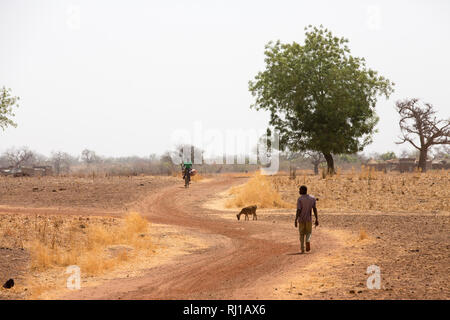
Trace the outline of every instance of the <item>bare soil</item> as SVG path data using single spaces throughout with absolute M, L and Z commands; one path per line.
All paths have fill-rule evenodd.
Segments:
M 113 206 L 118 212 L 126 207 L 139 212 L 156 225 L 170 226 L 181 233 L 195 232 L 204 246 L 183 255 L 177 255 L 129 277 L 108 279 L 94 286 L 83 286 L 81 290 L 69 293 L 61 293 L 52 297 L 68 299 L 450 299 L 448 280 L 450 261 L 450 216 L 442 213 L 431 214 L 361 213 L 329 212 L 321 214 L 319 201 L 319 214 L 320 226 L 313 230 L 311 253 L 299 254 L 298 231 L 293 227 L 294 210 L 258 210 L 258 221 L 237 221 L 234 211 L 215 208 L 210 203 L 218 200 L 229 187 L 243 183 L 245 179 L 230 177 L 219 177 L 192 184 L 188 190 L 184 188 L 181 180 L 136 195 L 129 195 L 132 205 L 118 202 L 111 197 Z M 381 268 L 381 289 L 370 290 L 366 287 L 367 267 L 374 264 Z M 13 201 L 11 196 L 6 196 L 7 201 L 0 200 L 0 204 L 25 206 L 20 197 Z M 26 261 L 15 265 L 10 264 L 3 268 L 17 268 L 16 273 L 25 272 Z M 72 210 L 90 214 L 88 205 L 74 205 Z M 51 207 L 52 201 L 37 197 L 32 204 L 40 203 L 45 207 Z M 78 203 L 75 194 L 67 199 L 59 200 L 58 204 Z M 100 210 L 108 210 L 108 206 L 100 200 L 103 206 L 90 202 Z M 168 246 L 166 251 L 175 250 L 177 246 Z M 100 190 L 95 197 L 102 200 Z M 79 198 L 88 199 L 83 193 Z M 27 188 L 34 184 L 28 181 Z M 15 190 L 16 195 L 23 192 Z
M 321 215 L 321 227 L 314 230 L 311 253 L 299 255 L 298 232 L 293 226 L 293 212 L 274 214 L 261 212 L 257 221 L 235 221 L 235 212 L 204 209 L 203 204 L 228 187 L 243 182 L 238 179 L 228 179 L 196 184 L 187 191 L 180 186 L 170 187 L 146 199 L 140 206 L 140 212 L 144 212 L 150 221 L 198 229 L 212 240 L 219 235 L 231 240 L 183 258 L 175 263 L 151 269 L 142 277 L 113 281 L 98 287 L 79 291 L 64 298 L 88 299 L 276 299 L 448 299 L 449 233 L 449 216 L 421 216 L 370 215 Z M 381 268 L 382 286 L 381 290 L 370 290 L 366 287 L 367 267 L 374 264 Z M 368 231 L 368 239 L 359 240 L 359 234 L 362 228 Z
M 9 177 L 0 177 L 0 212 L 9 206 L 19 209 L 20 207 L 42 209 L 48 208 L 54 211 L 58 209 L 72 211 L 72 209 L 104 210 L 114 212 L 127 211 L 132 203 L 141 199 L 154 191 L 173 184 L 181 180 L 174 177 L 136 176 L 128 177 L 99 177 L 89 178 L 67 177 L 21 177 L 17 178 Z
M 1 289 L 0 294 L 0 300 L 5 299 L 25 299 L 27 292 L 21 291 L 19 292 L 15 290 L 7 290 L 2 287 L 5 282 L 10 279 L 14 279 L 15 283 L 24 279 L 29 271 L 29 264 L 30 260 L 29 253 L 25 249 L 21 248 L 0 247 L 0 285 Z

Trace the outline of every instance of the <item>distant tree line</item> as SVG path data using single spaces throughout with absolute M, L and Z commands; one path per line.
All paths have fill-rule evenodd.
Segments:
M 47 156 L 40 154 L 26 147 L 6 149 L 0 156 L 0 168 L 14 167 L 13 168 L 40 166 L 51 166 L 55 175 L 82 174 L 89 174 L 96 173 L 114 176 L 129 176 L 145 174 L 152 175 L 175 175 L 181 171 L 180 165 L 172 161 L 173 152 L 181 152 L 180 145 L 173 151 L 167 151 L 161 155 L 151 154 L 147 156 L 111 157 L 100 156 L 95 151 L 88 149 L 83 150 L 78 156 L 61 151 L 56 151 Z M 319 169 L 326 168 L 326 160 L 320 152 L 304 152 L 294 153 L 285 151 L 280 153 L 280 171 L 289 172 L 290 176 L 295 176 L 297 170 L 313 170 L 314 174 L 319 174 Z M 372 159 L 382 161 L 400 158 L 419 158 L 419 151 L 402 151 L 399 155 L 391 151 L 380 153 L 333 154 L 336 166 L 343 169 L 358 168 Z M 237 164 L 235 156 L 235 164 L 226 164 L 214 163 L 209 162 L 203 158 L 203 152 L 199 152 L 201 160 L 193 158 L 194 166 L 201 174 L 214 174 L 230 172 L 251 172 L 259 169 L 260 164 L 250 164 L 247 158 L 244 164 Z M 430 154 L 433 159 L 450 161 L 450 149 L 447 145 L 439 148 L 435 148 Z

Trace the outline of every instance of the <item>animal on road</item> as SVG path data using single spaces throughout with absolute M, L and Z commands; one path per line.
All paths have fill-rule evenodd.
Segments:
M 255 205 L 251 206 L 249 206 L 242 209 L 237 215 L 237 220 L 240 220 L 240 217 L 243 213 L 245 216 L 245 220 L 249 220 L 249 215 L 253 215 L 253 220 L 257 220 L 257 216 L 256 212 L 257 206 Z

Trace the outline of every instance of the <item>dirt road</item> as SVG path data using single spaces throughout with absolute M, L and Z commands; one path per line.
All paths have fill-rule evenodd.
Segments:
M 153 222 L 200 234 L 208 246 L 148 269 L 143 276 L 110 280 L 96 287 L 87 287 L 59 298 L 70 299 L 448 299 L 450 295 L 448 283 L 450 216 L 432 214 L 412 215 L 389 213 L 378 214 L 356 213 L 335 213 L 321 214 L 319 205 L 319 218 L 322 225 L 312 231 L 312 252 L 299 256 L 298 232 L 293 225 L 293 210 L 276 211 L 258 210 L 258 221 L 237 221 L 234 211 L 207 209 L 205 203 L 216 202 L 218 194 L 234 185 L 244 183 L 245 179 L 218 177 L 207 181 L 195 183 L 187 190 L 181 185 L 164 187 L 137 201 L 132 207 Z M 382 275 L 381 288 L 373 290 L 366 287 L 367 268 L 372 265 L 380 266 Z
M 260 217 L 258 221 L 241 221 L 223 218 L 218 211 L 204 209 L 201 204 L 216 194 L 236 184 L 243 183 L 242 179 L 222 179 L 194 184 L 188 189 L 184 189 L 183 185 L 168 187 L 136 204 L 135 208 L 152 222 L 180 226 L 184 228 L 192 228 L 205 234 L 211 245 L 208 249 L 183 257 L 168 265 L 163 265 L 149 270 L 145 276 L 137 278 L 113 280 L 100 286 L 83 289 L 63 298 L 76 299 L 212 299 L 273 298 L 271 284 L 280 276 L 291 271 L 294 266 L 307 265 L 319 257 L 317 253 L 325 246 L 332 252 L 340 243 L 322 231 L 315 231 L 312 254 L 298 255 L 297 230 L 292 226 Z
M 298 232 L 293 225 L 294 209 L 258 210 L 258 221 L 236 221 L 237 210 L 224 209 L 224 205 L 229 187 L 247 182 L 245 178 L 218 176 L 211 179 L 193 183 L 190 189 L 184 189 L 181 179 L 156 177 L 114 178 L 100 179 L 99 186 L 91 179 L 60 180 L 53 178 L 44 180 L 26 179 L 6 181 L 0 185 L 0 236 L 0 282 L 12 277 L 18 281 L 13 292 L 0 290 L 0 299 L 23 299 L 27 298 L 62 299 L 450 299 L 450 292 L 448 278 L 450 262 L 450 213 L 438 211 L 403 212 L 387 211 L 368 212 L 363 210 L 347 212 L 338 209 L 325 211 L 318 202 L 320 226 L 313 230 L 312 251 L 304 255 L 297 255 L 299 249 Z M 148 236 L 152 239 L 152 256 L 122 264 L 116 271 L 94 277 L 84 273 L 82 290 L 71 292 L 65 288 L 65 268 L 51 270 L 43 275 L 29 272 L 30 253 L 22 247 L 25 240 L 33 240 L 42 224 L 63 219 L 68 233 L 74 219 L 103 224 L 130 211 L 137 211 L 154 223 Z M 373 290 L 366 286 L 368 266 L 377 265 L 381 271 L 381 288 Z M 32 200 L 22 204 L 22 198 Z M 28 232 L 27 228 L 33 229 L 35 233 Z

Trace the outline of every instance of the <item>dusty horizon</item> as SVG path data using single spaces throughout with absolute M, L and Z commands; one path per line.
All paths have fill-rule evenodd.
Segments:
M 11 147 L 26 146 L 45 156 L 58 149 L 75 155 L 87 148 L 105 156 L 146 156 L 153 153 L 160 154 L 172 148 L 170 138 L 175 130 L 192 130 L 194 121 L 200 121 L 205 128 L 213 130 L 246 129 L 265 130 L 269 114 L 249 109 L 253 101 L 247 84 L 263 67 L 264 44 L 272 40 L 303 42 L 304 26 L 324 24 L 336 35 L 348 38 L 352 55 L 365 57 L 368 66 L 396 83 L 395 91 L 389 100 L 380 99 L 376 108 L 380 119 L 373 143 L 364 149 L 364 153 L 393 151 L 399 154 L 404 150 L 413 150 L 409 145 L 398 145 L 394 143 L 399 133 L 398 116 L 393 108 L 396 100 L 418 97 L 435 105 L 440 118 L 448 118 L 450 110 L 446 97 L 447 74 L 450 70 L 450 47 L 444 39 L 449 38 L 450 23 L 448 19 L 450 4 L 446 1 L 422 2 L 418 1 L 374 2 L 349 1 L 344 4 L 327 1 L 314 3 L 283 1 L 274 6 L 271 1 L 245 2 L 201 1 L 188 4 L 178 1 L 167 3 L 149 3 L 138 1 L 127 7 L 119 2 L 53 1 L 42 3 L 31 1 L 3 1 L 0 5 L 0 40 L 7 45 L 0 53 L 0 86 L 11 88 L 13 94 L 21 98 L 16 114 L 17 128 L 9 128 L 0 135 L 0 153 Z

